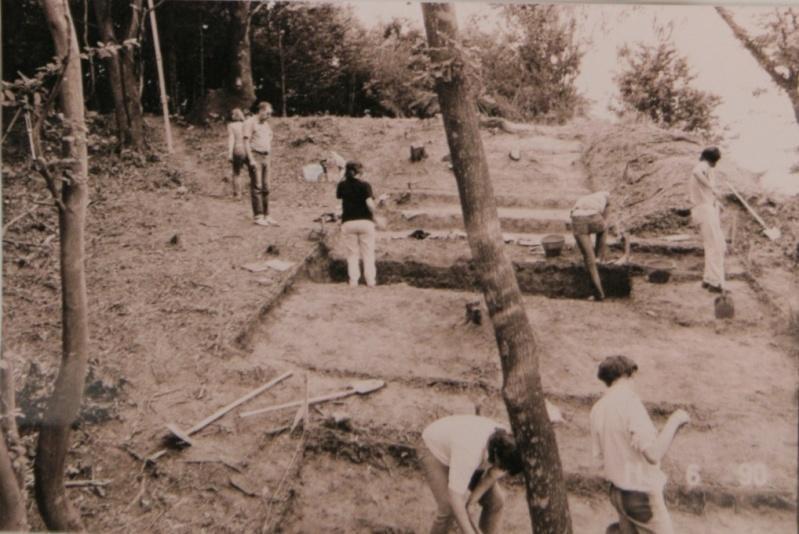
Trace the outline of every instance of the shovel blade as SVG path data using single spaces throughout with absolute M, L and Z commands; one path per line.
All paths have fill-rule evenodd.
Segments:
M 771 240 L 774 241 L 778 240 L 781 236 L 781 232 L 779 228 L 774 227 L 772 228 L 768 228 L 764 230 L 765 235 Z
M 381 380 L 377 379 L 371 379 L 369 380 L 365 380 L 353 383 L 351 387 L 354 392 L 358 394 L 365 394 L 370 393 L 379 389 L 385 386 L 385 382 Z

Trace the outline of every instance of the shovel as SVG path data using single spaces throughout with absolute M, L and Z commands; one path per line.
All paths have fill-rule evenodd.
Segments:
M 737 191 L 731 184 L 727 183 L 728 187 L 749 212 L 763 228 L 765 234 L 770 240 L 775 241 L 781 237 L 781 232 L 779 228 L 775 227 L 768 227 L 764 221 Z
M 267 413 L 300 406 L 307 402 L 310 405 L 326 402 L 343 398 L 354 395 L 365 395 L 380 389 L 385 386 L 385 381 L 373 379 L 355 382 L 346 389 L 342 391 L 308 399 L 303 399 L 279 405 L 259 409 L 241 413 L 241 417 L 248 417 L 260 414 Z

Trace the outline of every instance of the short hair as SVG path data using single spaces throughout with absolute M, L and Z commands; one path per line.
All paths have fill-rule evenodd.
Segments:
M 521 455 L 517 447 L 515 440 L 512 435 L 502 428 L 497 428 L 489 438 L 487 446 L 488 460 L 492 465 L 496 466 L 511 475 L 515 475 L 522 471 L 523 465 Z
M 232 120 L 244 120 L 244 115 L 243 111 L 239 108 L 235 108 L 231 111 L 230 116 Z
M 358 161 L 347 161 L 345 168 L 345 177 L 352 178 L 361 173 L 363 169 L 363 164 Z
M 273 107 L 272 106 L 269 102 L 265 101 L 261 101 L 258 105 L 258 111 L 267 110 L 271 112 L 273 111 Z
M 637 365 L 634 361 L 627 357 L 622 355 L 614 355 L 606 358 L 600 364 L 598 370 L 597 377 L 609 387 L 619 378 L 623 376 L 628 377 L 632 376 L 638 369 Z
M 721 150 L 717 147 L 708 147 L 703 150 L 700 156 L 700 161 L 704 160 L 714 164 L 718 162 L 721 158 Z

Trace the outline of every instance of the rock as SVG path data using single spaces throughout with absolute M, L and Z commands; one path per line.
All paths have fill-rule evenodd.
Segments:
M 413 162 L 418 162 L 423 160 L 427 158 L 427 153 L 425 145 L 416 144 L 412 144 L 410 148 L 410 160 Z
M 179 244 L 180 242 L 180 238 L 178 234 L 176 234 L 172 236 L 173 237 L 169 240 L 169 244 L 175 246 Z
M 521 153 L 519 149 L 515 148 L 510 151 L 508 155 L 511 160 L 516 161 L 520 161 L 521 159 Z
M 185 186 L 181 186 L 177 188 L 176 191 L 179 195 L 183 195 L 188 193 L 189 189 Z

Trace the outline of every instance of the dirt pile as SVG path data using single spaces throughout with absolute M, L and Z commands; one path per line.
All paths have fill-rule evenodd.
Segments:
M 627 122 L 619 124 L 598 124 L 586 138 L 583 162 L 588 172 L 594 190 L 607 190 L 625 206 L 624 224 L 634 233 L 679 231 L 690 224 L 690 204 L 688 196 L 687 180 L 700 152 L 706 145 L 702 138 L 681 132 L 664 130 L 649 124 Z M 730 155 L 725 154 L 718 166 L 717 176 L 720 183 L 730 182 L 744 195 L 750 198 L 758 194 L 755 175 L 738 167 Z M 722 185 L 723 192 L 732 194 Z

